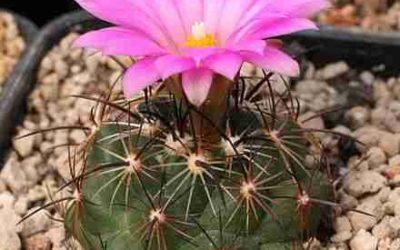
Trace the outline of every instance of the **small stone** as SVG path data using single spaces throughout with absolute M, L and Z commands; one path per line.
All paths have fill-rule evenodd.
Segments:
M 396 117 L 398 119 L 400 119 L 400 101 L 392 101 L 391 103 L 390 101 L 389 108 L 388 106 L 389 111 L 393 113 Z
M 387 238 L 379 240 L 378 246 L 378 250 L 390 250 L 391 240 L 390 238 Z
M 340 204 L 341 208 L 345 211 L 348 211 L 353 209 L 358 206 L 358 200 L 354 197 L 343 192 L 340 195 Z
M 24 245 L 26 250 L 50 250 L 52 249 L 52 245 L 50 239 L 45 236 L 46 235 L 40 234 L 36 234 L 26 239 L 24 243 L 26 243 Z
M 37 166 L 42 162 L 42 158 L 39 153 L 23 160 L 21 163 L 21 167 L 22 167 L 26 177 L 27 181 L 29 184 L 31 186 L 35 184 L 40 181 L 40 176 L 37 170 Z
M 72 178 L 69 163 L 68 158 L 69 160 L 69 157 L 68 152 L 66 152 L 62 154 L 56 159 L 56 163 L 55 165 L 57 172 L 62 178 L 66 180 L 71 180 Z
M 378 173 L 371 171 L 364 171 L 362 172 L 351 172 L 348 177 L 346 181 L 346 185 L 345 190 L 351 195 L 355 197 L 359 197 L 365 194 L 371 193 L 375 193 L 385 186 L 387 180 L 383 176 Z
M 341 134 L 349 136 L 351 136 L 352 131 L 347 127 L 342 125 L 340 125 L 336 126 L 334 129 L 333 127 L 333 131 L 334 131 Z
M 40 66 L 41 70 L 47 71 L 48 72 L 52 70 L 53 68 L 53 61 L 47 56 L 45 56 L 41 62 Z
M 14 148 L 18 153 L 21 157 L 25 157 L 30 155 L 32 153 L 34 145 L 35 139 L 35 137 L 33 136 L 29 136 L 24 138 L 13 140 L 13 144 Z M 30 131 L 24 130 L 23 130 L 18 134 L 23 135 L 25 135 L 31 132 Z
M 396 187 L 400 186 L 400 168 L 396 169 L 392 172 L 398 173 L 397 174 L 393 176 L 395 177 L 391 177 L 389 181 L 389 185 L 392 186 Z
M 61 80 L 62 79 L 68 76 L 69 70 L 69 66 L 65 61 L 61 60 L 57 60 L 54 62 L 54 66 L 55 72 Z
M 37 185 L 29 189 L 27 196 L 28 201 L 32 203 L 42 200 L 46 198 L 46 192 L 43 188 L 42 186 Z
M 371 169 L 374 169 L 379 167 L 383 164 L 386 163 L 387 159 L 385 153 L 381 148 L 377 147 L 373 147 L 369 149 L 367 153 L 368 160 L 368 164 Z
M 330 238 L 333 243 L 338 243 L 347 241 L 352 238 L 353 235 L 352 234 L 350 231 L 343 231 L 341 232 L 340 232 L 334 235 Z
M 84 142 L 84 141 L 87 137 L 85 133 L 81 130 L 73 130 L 70 134 L 69 136 L 71 140 L 72 140 L 76 143 L 80 144 L 80 143 Z
M 391 112 L 387 109 L 383 107 L 379 107 L 379 108 L 373 110 L 371 114 L 371 116 L 372 124 L 384 130 L 388 130 L 391 132 L 395 133 L 399 133 L 400 131 L 400 126 L 399 128 L 400 123 L 397 119 L 395 114 Z
M 375 80 L 375 76 L 370 72 L 369 71 L 365 71 L 361 73 L 360 76 L 361 81 L 368 85 L 372 85 L 373 84 Z
M 324 122 L 321 116 L 319 116 L 314 112 L 311 111 L 304 114 L 299 117 L 299 121 L 302 121 L 303 124 L 304 127 L 308 129 L 315 129 L 320 130 L 325 128 L 324 123 Z M 306 122 L 303 123 L 303 121 L 304 121 Z M 309 118 L 310 120 L 308 120 Z M 313 119 L 310 119 L 311 118 Z
M 18 234 L 21 230 L 21 226 L 17 226 L 18 223 L 21 219 L 12 209 L 8 208 L 2 208 L 4 209 L 0 209 L 0 219 L 1 223 L 0 230 L 0 249 L 9 250 L 20 250 L 21 248 L 21 243 Z
M 397 239 L 396 239 L 391 243 L 390 250 L 399 250 L 400 248 L 400 238 L 399 238 Z
M 361 144 L 357 144 L 357 147 L 360 151 L 365 152 L 365 148 L 369 148 L 375 146 L 377 146 L 380 140 L 381 134 L 382 133 L 378 128 L 370 126 L 366 126 L 358 129 L 353 133 L 353 136 L 359 141 L 363 143 Z
M 336 232 L 351 231 L 352 231 L 352 228 L 350 222 L 348 218 L 344 216 L 339 216 L 341 217 L 337 217 L 335 221 L 334 226 Z
M 323 81 L 309 80 L 302 80 L 297 83 L 295 88 L 299 98 L 304 103 L 303 107 L 307 109 L 318 113 L 321 109 L 330 108 L 338 104 L 337 98 L 338 94 L 336 90 Z
M 395 233 L 393 229 L 390 225 L 390 218 L 389 216 L 385 216 L 380 223 L 373 227 L 375 228 L 372 229 L 372 233 L 376 238 L 380 239 L 384 239 L 388 237 L 392 237 L 391 238 L 395 236 Z
M 318 73 L 318 74 L 322 79 L 327 80 L 335 78 L 349 71 L 350 69 L 347 63 L 345 62 L 336 62 L 338 63 L 333 63 L 328 65 L 319 72 Z
M 370 113 L 369 109 L 366 108 L 361 106 L 356 106 L 358 107 L 354 107 L 347 112 L 346 114 L 346 118 L 348 119 L 350 124 L 352 128 L 356 129 L 361 127 L 365 125 L 368 121 L 370 117 Z
M 350 158 L 348 162 L 348 167 L 350 170 L 351 171 L 356 172 L 360 172 L 367 171 L 370 169 L 368 161 L 365 159 L 363 159 L 358 156 L 353 156 L 355 157 Z
M 393 167 L 400 166 L 400 155 L 397 155 L 389 159 L 389 167 Z
M 51 142 L 45 141 L 40 145 L 40 152 L 44 153 L 48 153 L 51 152 L 54 145 Z M 47 134 L 51 134 L 55 135 L 53 133 L 49 133 Z
M 396 236 L 398 236 L 400 233 L 400 217 L 392 217 L 391 219 L 390 217 L 389 223 L 391 227 L 392 227 Z
M 360 230 L 350 242 L 350 246 L 352 250 L 376 250 L 378 245 L 378 240 L 374 237 L 368 232 L 364 230 Z
M 15 155 L 11 155 L 0 174 L 0 177 L 9 188 L 10 188 L 13 193 L 19 193 L 27 189 L 27 180 L 26 175 L 17 159 Z
M 23 227 L 22 234 L 27 237 L 41 232 L 45 232 L 50 226 L 51 224 L 51 220 L 50 220 L 48 211 L 44 210 L 40 210 L 40 211 L 35 214 L 35 215 L 30 217 L 23 222 Z M 28 213 L 29 214 L 39 209 L 39 207 L 35 207 L 31 209 L 30 209 Z
M 370 198 L 363 201 L 360 205 L 356 207 L 356 211 L 352 211 L 348 212 L 347 216 L 351 223 L 354 230 L 357 231 L 361 229 L 369 230 L 381 219 L 384 213 L 382 209 L 382 205 L 378 199 L 374 198 Z
M 388 201 L 392 203 L 394 205 L 393 208 L 394 212 L 396 215 L 396 216 L 400 217 L 400 188 L 397 188 L 391 192 L 388 198 Z
M 387 202 L 391 193 L 391 188 L 389 187 L 383 187 L 376 196 L 377 200 L 378 198 L 380 202 L 383 203 Z
M 391 94 L 388 88 L 386 83 L 379 81 L 380 82 L 376 82 L 373 86 L 374 100 L 380 104 L 380 105 L 384 105 L 385 104 L 390 100 L 391 100 Z
M 20 196 L 16 202 L 15 201 L 14 208 L 15 212 L 22 216 L 26 214 L 28 209 L 29 202 L 26 196 Z
M 382 133 L 379 142 L 379 147 L 390 157 L 392 157 L 398 154 L 399 152 L 400 146 L 400 142 L 398 137 L 390 133 Z
M 66 233 L 63 225 L 57 225 L 57 226 L 50 228 L 49 231 L 46 232 L 46 236 L 51 242 L 54 250 L 55 249 L 61 249 L 61 248 L 64 244 L 65 239 L 66 241 Z
M 11 193 L 7 192 L 4 192 L 0 193 L 0 209 L 7 208 L 12 209 L 14 204 L 15 200 L 14 196 Z

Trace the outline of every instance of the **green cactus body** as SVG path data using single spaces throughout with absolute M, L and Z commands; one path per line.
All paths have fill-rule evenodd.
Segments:
M 291 109 L 281 104 L 288 101 L 281 99 L 280 112 L 265 105 L 249 108 L 244 105 L 230 105 L 225 122 L 219 127 L 221 142 L 208 147 L 201 147 L 190 125 L 190 109 L 179 109 L 173 100 L 151 100 L 140 105 L 138 115 L 141 119 L 124 117 L 105 122 L 92 136 L 90 142 L 85 145 L 84 167 L 81 175 L 82 189 L 76 192 L 75 198 L 69 205 L 65 220 L 66 229 L 87 249 L 144 250 L 160 249 L 165 250 L 234 250 L 295 249 L 302 241 L 315 234 L 320 223 L 325 201 L 331 201 L 331 186 L 326 174 L 317 167 L 306 167 L 304 163 L 310 143 L 309 134 L 305 133 Z

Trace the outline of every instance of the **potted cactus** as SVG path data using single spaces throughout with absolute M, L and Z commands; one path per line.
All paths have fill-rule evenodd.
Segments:
M 79 0 L 79 4 L 91 13 L 117 26 L 86 33 L 75 42 L 76 46 L 94 48 L 105 54 L 132 56 L 134 63 L 126 70 L 123 82 L 124 98 L 113 99 L 112 93 L 98 98 L 79 96 L 93 100 L 92 127 L 86 128 L 87 138 L 77 151 L 69 149 L 71 178 L 61 189 L 73 187 L 73 194 L 51 204 L 68 201 L 64 214 L 65 228 L 87 249 L 215 249 L 222 250 L 245 249 L 300 249 L 304 242 L 316 235 L 325 213 L 335 206 L 330 172 L 323 165 L 321 150 L 312 129 L 305 128 L 299 117 L 299 105 L 289 88 L 279 95 L 273 91 L 273 72 L 296 77 L 300 70 L 296 61 L 281 51 L 281 44 L 274 37 L 306 29 L 316 29 L 315 25 L 306 18 L 326 5 L 326 1 L 294 1 L 290 3 L 255 1 L 236 1 L 229 5 L 209 1 L 119 2 Z M 263 78 L 247 78 L 238 72 L 245 61 L 265 69 Z M 260 86 L 267 86 L 268 92 L 259 93 Z

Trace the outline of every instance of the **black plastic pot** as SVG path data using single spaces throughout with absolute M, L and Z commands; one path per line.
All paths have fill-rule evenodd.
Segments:
M 362 70 L 368 70 L 375 69 L 378 75 L 384 76 L 399 75 L 400 69 L 398 59 L 400 55 L 400 33 L 380 33 L 364 32 L 359 29 L 349 30 L 351 29 L 343 29 L 330 26 L 321 26 L 320 31 L 310 31 L 304 32 L 288 37 L 288 41 L 298 41 L 306 50 L 306 55 L 308 59 L 314 62 L 321 67 L 328 63 L 342 60 L 347 62 L 352 68 Z
M 296 53 L 300 53 L 304 57 L 321 67 L 326 64 L 343 60 L 347 61 L 354 69 L 367 70 L 379 65 L 384 65 L 386 68 L 377 73 L 386 76 L 391 76 L 400 74 L 400 68 L 396 60 L 400 55 L 400 38 L 369 35 L 367 34 L 359 34 L 339 31 L 325 26 L 320 32 L 306 32 L 286 37 L 284 39 L 291 44 L 290 48 Z M 98 20 L 84 11 L 79 11 L 64 15 L 45 26 L 35 40 L 23 62 L 23 67 L 20 67 L 20 77 L 13 86 L 14 94 L 9 97 L 7 101 L 8 105 L 8 119 L 1 117 L 0 119 L 7 121 L 5 132 L 0 131 L 0 142 L 4 140 L 6 134 L 8 139 L 12 130 L 16 127 L 18 119 L 22 117 L 23 111 L 21 106 L 36 82 L 37 71 L 41 61 L 51 48 L 55 45 L 65 36 L 72 31 L 78 32 L 82 32 L 107 26 L 107 23 Z M 4 110 L 1 105 L 0 110 Z M 10 107 L 19 107 L 12 109 Z
M 23 102 L 24 97 L 22 89 L 26 82 L 27 82 L 23 72 L 29 63 L 26 58 L 29 57 L 29 49 L 35 38 L 38 34 L 38 29 L 32 22 L 24 17 L 5 9 L 0 9 L 0 11 L 9 13 L 13 16 L 24 39 L 25 40 L 26 48 L 23 54 L 4 84 L 4 88 L 0 96 L 0 159 L 5 150 L 8 146 L 11 132 L 15 124 L 16 118 L 16 113 Z

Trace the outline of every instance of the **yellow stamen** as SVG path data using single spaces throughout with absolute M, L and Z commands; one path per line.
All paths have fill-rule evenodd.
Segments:
M 211 34 L 207 33 L 207 31 L 204 23 L 202 22 L 196 22 L 192 27 L 192 31 L 191 35 L 186 39 L 185 46 L 191 48 L 200 48 L 211 47 L 216 45 L 215 37 Z

